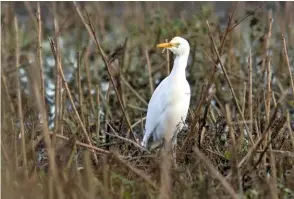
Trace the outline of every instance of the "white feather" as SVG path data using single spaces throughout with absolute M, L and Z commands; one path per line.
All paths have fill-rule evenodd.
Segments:
M 171 140 L 182 128 L 186 119 L 189 107 L 190 101 L 190 88 L 189 84 L 186 79 L 185 70 L 187 64 L 190 48 L 188 42 L 184 39 L 179 37 L 175 37 L 170 43 L 177 43 L 178 46 L 169 48 L 176 56 L 173 68 L 170 75 L 163 80 L 155 90 L 149 102 L 145 127 L 145 131 L 143 140 L 141 144 L 147 148 L 149 139 L 152 135 L 154 143 L 159 142 L 164 138 L 167 140 Z

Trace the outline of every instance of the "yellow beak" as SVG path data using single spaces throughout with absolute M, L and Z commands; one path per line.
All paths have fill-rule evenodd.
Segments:
M 177 45 L 173 43 L 161 43 L 159 44 L 155 47 L 162 48 L 169 48 L 174 47 Z

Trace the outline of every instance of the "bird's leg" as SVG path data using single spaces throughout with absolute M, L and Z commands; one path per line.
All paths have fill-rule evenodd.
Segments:
M 147 133 L 146 130 L 143 138 L 143 141 L 141 143 L 142 146 L 146 148 L 147 148 L 149 137 L 150 139 L 151 132 L 148 131 Z

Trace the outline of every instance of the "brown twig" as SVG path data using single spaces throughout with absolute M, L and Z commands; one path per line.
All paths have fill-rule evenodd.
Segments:
M 261 7 L 265 2 L 265 1 L 261 3 L 256 7 L 256 8 L 245 16 L 240 20 L 233 25 L 232 28 L 231 28 L 227 31 L 230 32 L 243 21 L 250 16 L 255 13 L 257 9 Z
M 249 148 L 247 153 L 238 164 L 238 168 L 244 168 L 249 161 L 253 158 L 254 153 L 257 149 L 262 143 L 266 136 L 268 135 L 269 131 L 273 124 L 274 119 L 275 120 L 278 109 L 278 105 L 282 102 L 287 92 L 284 92 L 282 96 L 280 98 L 278 102 L 274 112 L 270 120 L 270 121 L 265 130 L 261 135 L 262 135 L 254 144 L 251 148 Z M 225 177 L 227 178 L 231 177 L 232 173 L 231 172 Z
M 62 67 L 60 62 L 58 62 L 58 66 L 59 72 L 62 78 L 65 89 L 70 100 L 71 105 L 78 120 L 78 121 L 82 128 L 84 134 L 89 145 L 92 145 L 91 140 L 84 125 L 73 101 L 73 99 L 70 92 L 69 88 L 64 75 Z M 49 38 L 49 41 L 51 46 L 52 52 L 56 60 L 57 56 L 56 51 L 56 47 L 53 40 Z M 94 159 L 97 164 L 98 162 L 98 161 L 97 157 L 95 153 L 93 153 Z
M 146 149 L 134 141 L 120 136 L 118 134 L 113 127 L 109 124 L 108 125 L 112 131 L 116 133 L 118 135 L 107 133 L 106 131 L 105 134 L 119 139 L 120 139 L 128 143 L 130 143 L 136 147 L 142 150 L 142 151 L 146 151 L 148 152 Z
M 92 165 L 89 152 L 86 152 L 84 156 L 85 168 L 86 177 L 87 181 L 87 188 L 86 193 L 87 191 L 87 196 L 90 198 L 95 198 L 96 186 L 95 186 L 96 184 L 93 177 L 95 175 L 93 171 Z
M 267 85 L 266 104 L 266 116 L 267 124 L 269 123 L 270 119 L 271 100 L 272 96 L 271 81 L 271 73 L 270 56 L 268 52 L 269 48 L 270 41 L 272 29 L 273 20 L 272 17 L 272 13 L 270 9 L 268 18 L 269 22 L 269 28 L 267 36 L 266 45 L 266 51 L 268 63 L 267 66 Z M 276 199 L 278 198 L 277 189 L 277 173 L 276 169 L 275 156 L 273 152 L 270 152 L 270 157 L 271 173 L 270 184 L 271 188 L 270 191 L 272 198 Z M 271 130 L 269 130 L 269 134 L 268 134 L 270 139 L 273 139 Z M 269 145 L 269 149 L 272 150 L 272 147 L 271 142 L 267 145 Z M 266 162 L 266 156 L 264 159 L 264 162 Z M 266 141 L 268 140 L 266 139 L 265 139 Z
M 41 121 L 43 134 L 47 151 L 49 160 L 49 167 L 52 179 L 52 187 L 49 183 L 49 190 L 52 190 L 53 193 L 53 184 L 55 185 L 57 192 L 57 196 L 62 199 L 64 198 L 64 194 L 61 189 L 58 173 L 57 175 L 57 167 L 55 159 L 55 153 L 50 137 L 48 129 L 48 123 L 47 119 L 46 112 L 42 99 L 42 98 L 38 84 L 36 80 L 33 75 L 34 71 L 31 71 L 30 72 L 30 78 L 33 91 L 33 92 L 35 96 L 36 104 L 41 116 Z M 30 70 L 33 70 L 33 68 L 30 68 Z
M 287 47 L 285 39 L 284 34 L 282 34 L 283 50 L 283 51 L 286 61 L 289 73 L 290 78 L 290 82 L 292 90 L 293 96 L 294 98 L 294 83 L 291 71 L 291 68 L 289 59 L 288 54 Z
M 95 107 L 93 97 L 91 92 L 92 88 L 92 84 L 90 72 L 89 67 L 89 59 L 91 44 L 91 42 L 89 42 L 89 44 L 85 52 L 84 59 L 84 63 L 86 74 L 86 78 L 88 87 L 88 91 L 89 95 L 88 93 L 90 99 L 90 103 L 92 110 L 93 113 L 95 113 Z
M 131 171 L 141 178 L 149 184 L 153 189 L 157 190 L 157 187 L 156 183 L 152 181 L 150 177 L 142 171 L 135 167 L 134 167 L 124 160 L 118 155 L 117 154 L 113 154 L 113 156 L 127 167 Z
M 98 139 L 100 143 L 100 138 L 99 140 L 100 134 L 100 124 L 101 126 L 100 119 L 100 105 L 101 107 L 99 94 L 100 90 L 99 92 L 99 86 L 96 86 L 96 101 L 97 105 L 96 112 L 96 131 L 97 141 Z M 104 134 L 103 136 L 103 141 L 101 142 L 104 142 L 105 136 Z
M 218 61 L 220 64 L 223 72 L 225 76 L 225 78 L 228 84 L 234 99 L 234 101 L 238 110 L 239 113 L 243 121 L 245 121 L 244 114 L 243 116 L 242 111 L 239 104 L 233 88 L 230 80 L 228 76 L 225 68 L 220 58 L 220 55 L 218 51 L 213 37 L 210 31 L 210 27 L 208 21 L 206 22 L 207 24 L 209 33 L 211 40 L 213 44 L 213 47 L 218 59 Z M 250 133 L 248 133 L 251 143 L 252 144 L 254 143 L 253 140 L 251 132 L 249 132 L 247 125 L 248 124 L 244 123 L 245 130 Z
M 269 138 L 269 141 L 265 142 L 264 147 L 261 154 L 260 154 L 259 158 L 254 165 L 254 166 L 252 167 L 257 169 L 257 167 L 263 159 L 263 158 L 267 151 L 272 151 L 271 145 L 275 138 L 279 133 L 279 131 L 277 132 Z M 283 126 L 286 122 L 286 121 L 285 119 L 283 122 Z M 265 168 L 266 163 L 265 161 L 264 166 Z M 270 130 L 269 133 L 271 133 Z M 273 175 L 275 175 L 274 173 Z
M 160 181 L 161 179 L 159 198 L 162 199 L 170 199 L 172 194 L 172 188 L 171 169 L 171 159 L 172 145 L 171 141 L 166 141 L 165 143 L 164 141 L 164 146 L 161 151 L 161 162 L 160 166 L 161 172 Z M 176 159 L 173 160 L 176 161 Z
M 270 61 L 268 56 L 267 65 L 267 89 L 265 103 L 266 120 L 267 125 L 268 125 L 270 118 L 271 95 L 271 76 Z M 269 133 L 264 140 L 264 145 L 265 147 L 268 140 L 268 137 L 271 137 L 271 130 L 269 130 Z M 266 167 L 266 156 L 264 156 L 263 160 L 264 166 L 264 170 Z
M 144 129 L 143 131 L 144 128 L 143 125 L 143 121 L 146 120 L 146 116 L 144 117 L 143 117 L 134 123 L 132 124 L 132 128 L 133 128 L 139 124 L 141 124 L 141 129 L 143 133 Z
M 86 148 L 90 149 L 90 151 L 96 154 L 95 151 L 100 154 L 102 153 L 103 154 L 108 154 L 109 152 L 109 151 L 96 147 L 92 145 L 83 143 L 79 141 L 76 141 L 75 144 Z M 57 138 L 69 141 L 71 139 L 67 137 L 56 133 L 56 136 Z M 55 133 L 52 132 L 48 132 L 52 135 Z
M 36 24 L 35 17 L 31 4 L 31 2 L 27 1 L 24 2 L 26 9 L 27 9 L 31 19 L 32 20 L 34 24 L 34 29 L 35 27 L 37 31 L 38 28 L 38 21 Z
M 291 143 L 292 145 L 292 151 L 294 151 L 294 132 L 292 131 L 291 124 L 290 114 L 288 111 L 287 116 L 287 127 L 289 131 Z
M 223 36 L 222 37 L 221 44 L 219 49 L 220 49 L 219 51 L 221 55 L 222 55 L 226 39 L 230 31 L 229 32 L 233 19 L 234 13 L 239 2 L 236 2 L 231 13 L 229 14 L 229 18 L 227 26 Z
M 232 159 L 231 157 L 232 163 L 233 172 L 235 172 L 235 175 L 237 179 L 238 188 L 239 190 L 240 197 L 241 199 L 243 195 L 242 180 L 242 179 L 239 168 L 238 167 L 238 158 L 237 153 L 238 155 L 237 146 L 236 148 L 237 145 L 235 137 L 235 132 L 233 132 L 234 130 L 232 124 L 231 112 L 228 104 L 227 103 L 225 107 L 226 109 L 226 118 L 229 128 L 229 133 L 231 138 L 232 148 Z
M 270 131 L 270 129 L 272 125 L 275 118 L 277 112 L 277 108 L 276 108 L 274 113 L 270 120 L 265 132 L 263 134 L 262 132 L 262 137 L 260 137 L 257 141 L 253 146 L 253 147 L 249 149 L 245 157 L 240 161 L 239 166 L 239 167 L 243 166 L 244 167 L 246 162 L 247 164 L 251 159 L 253 156 L 254 151 L 259 147 L 268 135 Z
M 15 132 L 14 123 L 14 119 L 13 115 L 17 114 L 14 106 L 13 105 L 12 100 L 9 93 L 6 79 L 5 75 L 1 69 L 1 74 L 2 84 L 4 86 L 0 88 L 2 89 L 4 87 L 5 94 L 1 93 L 2 96 L 6 96 L 7 100 L 8 100 L 9 106 L 11 113 L 10 112 L 11 117 L 7 118 L 9 121 L 11 128 L 11 132 Z M 17 149 L 18 141 L 18 137 L 17 133 L 14 133 L 13 138 L 13 142 L 14 160 L 15 160 L 14 165 L 16 169 L 18 166 L 17 154 L 18 150 Z M 0 57 L 0 61 L 1 63 L 1 59 Z M 2 108 L 1 110 L 3 110 Z
M 24 122 L 22 106 L 22 100 L 20 84 L 19 74 L 17 71 L 16 76 L 16 80 L 17 100 L 18 114 L 18 118 L 20 123 L 20 127 L 22 146 L 22 152 L 24 167 L 25 173 L 25 177 L 28 178 L 28 166 L 26 152 L 26 146 L 24 130 Z M 18 33 L 19 35 L 18 25 L 18 21 L 16 16 L 15 15 L 14 19 L 15 47 L 15 57 L 16 63 L 15 61 L 16 72 L 17 70 L 18 72 L 20 63 L 19 62 L 19 38 Z
M 205 55 L 214 63 L 214 67 L 210 77 L 209 82 L 206 86 L 206 88 L 202 87 L 202 94 L 200 100 L 196 109 L 194 112 L 196 117 L 194 117 L 191 128 L 180 150 L 181 151 L 185 150 L 187 145 L 189 148 L 191 145 L 187 143 L 193 138 L 195 133 L 197 132 L 196 129 L 200 115 L 201 111 L 203 105 L 205 105 L 205 113 L 203 117 L 201 126 L 198 129 L 198 133 L 201 133 L 203 128 L 205 127 L 207 114 L 210 104 L 210 100 L 206 100 L 207 95 L 209 95 L 209 90 L 213 87 L 217 70 L 217 66 L 220 61 L 220 59 L 216 59 L 216 61 L 212 58 L 206 53 L 204 52 Z M 231 12 L 229 16 L 229 19 L 226 30 L 227 30 L 231 27 L 231 25 L 233 17 L 237 4 L 235 4 L 235 6 Z M 219 50 L 221 53 L 223 50 L 224 46 L 224 42 L 225 42 L 228 35 L 227 31 L 226 32 L 223 36 L 221 46 Z
M 267 150 L 270 152 L 278 154 L 284 156 L 288 156 L 294 158 L 294 153 L 290 151 L 275 150 Z M 262 150 L 258 150 L 255 152 L 260 153 L 264 153 L 264 151 Z
M 267 76 L 267 85 L 266 100 L 265 104 L 266 112 L 266 118 L 267 126 L 270 120 L 271 99 L 272 94 L 271 87 L 271 77 L 270 56 L 268 52 L 269 50 L 270 41 L 272 28 L 273 19 L 272 18 L 272 13 L 273 12 L 269 11 L 268 18 L 268 30 L 267 37 L 265 43 L 265 53 L 264 58 L 265 56 L 263 63 L 265 63 L 266 61 L 264 60 L 267 60 L 267 68 L 266 66 Z M 271 131 L 270 129 L 268 135 L 265 139 L 265 147 L 267 147 L 266 144 L 267 146 L 268 139 L 272 137 L 271 135 Z M 273 174 L 272 172 L 273 179 L 276 179 L 276 175 L 275 170 L 276 172 L 275 165 L 271 165 L 275 168 L 272 168 Z M 266 157 L 265 155 L 263 160 L 264 166 L 265 169 L 266 167 Z M 271 154 L 270 159 L 271 164 L 274 160 L 271 158 L 273 158 L 273 154 Z M 271 149 L 271 144 L 269 145 L 270 149 Z M 271 188 L 275 189 L 276 189 L 276 185 L 275 188 L 273 187 Z M 276 196 L 273 196 L 273 198 L 276 198 Z M 271 194 L 273 192 L 272 190 Z
M 242 106 L 242 114 L 245 115 L 246 101 L 246 96 L 247 88 L 247 84 L 245 81 L 243 84 L 243 92 L 242 99 L 243 97 Z
M 81 118 L 83 123 L 85 124 L 86 120 L 85 122 L 84 112 L 83 97 L 83 93 L 81 81 L 81 60 L 79 51 L 76 55 L 77 63 L 77 70 L 78 68 L 77 75 L 78 87 L 79 99 L 79 103 L 81 114 L 80 112 Z
M 16 112 L 12 102 L 11 96 L 10 96 L 8 88 L 7 83 L 6 77 L 2 70 L 1 71 L 1 77 L 3 85 L 4 86 L 0 88 L 3 89 L 5 91 L 5 95 L 7 98 L 11 112 L 13 113 L 11 114 L 15 114 Z
M 82 20 L 90 35 L 95 42 L 96 45 L 102 57 L 107 69 L 108 74 L 110 78 L 112 85 L 114 89 L 120 105 L 120 107 L 122 111 L 127 122 L 128 126 L 130 129 L 132 139 L 136 140 L 129 120 L 125 109 L 121 98 L 120 97 L 119 93 L 115 85 L 115 83 L 112 75 L 110 71 L 110 67 L 108 61 L 108 60 L 101 46 L 99 41 L 96 36 L 95 30 L 90 20 L 88 14 L 87 17 L 87 21 L 86 21 L 81 12 L 75 1 L 74 4 L 74 5 L 78 14 Z
M 120 76 L 120 77 L 123 82 L 135 95 L 143 104 L 147 106 L 148 104 L 140 95 L 127 81 L 123 76 Z
M 1 140 L 1 147 L 2 159 L 3 157 L 2 162 L 3 160 L 2 165 L 8 164 L 7 165 L 10 167 L 12 167 L 13 163 L 12 165 L 11 159 L 8 154 L 6 149 L 3 143 L 3 140 Z
M 166 60 L 167 64 L 166 67 L 166 71 L 167 75 L 166 73 L 167 77 L 170 73 L 170 54 L 169 50 L 166 50 Z M 167 38 L 165 41 L 168 42 Z
M 107 150 L 105 150 L 101 148 L 96 147 L 92 145 L 87 144 L 79 141 L 75 141 L 74 145 L 75 144 L 79 146 L 84 147 L 88 149 L 93 153 L 102 154 L 106 154 L 111 153 Z M 49 135 L 54 136 L 55 134 L 56 138 L 64 140 L 69 141 L 72 139 L 58 133 L 52 132 L 53 131 L 48 131 Z M 35 148 L 40 141 L 44 138 L 44 135 L 40 135 L 42 136 L 38 136 L 36 140 L 34 140 L 33 145 L 31 148 Z
M 106 100 L 101 91 L 101 89 L 96 90 L 99 92 L 99 95 L 102 102 L 106 110 L 106 114 L 105 118 L 107 119 L 109 117 L 112 121 L 112 116 L 110 110 L 109 104 Z
M 61 113 L 62 113 L 61 104 L 62 102 L 61 97 L 62 83 L 58 67 L 59 64 L 61 64 L 61 55 L 59 46 L 58 37 L 55 37 L 55 41 L 57 46 L 56 48 L 56 52 L 57 56 L 55 58 L 55 109 L 54 128 L 54 132 L 59 132 L 62 118 Z M 53 12 L 53 17 L 54 27 L 55 35 L 58 31 L 59 27 L 57 19 L 56 8 L 56 2 L 52 2 Z M 52 142 L 53 146 L 55 146 L 56 140 L 55 134 L 54 136 L 53 134 Z
M 38 34 L 37 36 L 38 40 L 37 53 L 39 63 L 40 77 L 40 85 L 42 97 L 42 99 L 44 102 L 45 105 L 45 90 L 44 79 L 43 70 L 44 72 L 43 65 L 42 47 L 42 24 L 41 13 L 40 4 L 41 3 L 37 2 L 37 30 Z
M 147 64 L 149 78 L 150 94 L 151 96 L 154 91 L 153 80 L 151 72 L 151 66 L 149 56 L 148 51 L 149 50 L 145 49 L 145 53 Z
M 253 100 L 252 89 L 253 85 L 252 76 L 252 61 L 251 48 L 249 52 L 248 63 L 248 80 L 249 84 L 248 85 L 249 89 L 248 102 L 249 115 L 249 119 L 251 122 L 249 124 L 249 130 L 248 134 L 251 133 L 252 135 L 253 129 L 253 102 L 252 98 Z
M 196 145 L 193 149 L 193 150 L 200 159 L 205 165 L 213 176 L 219 180 L 221 184 L 231 197 L 232 198 L 237 199 L 239 198 L 237 194 L 233 188 L 227 181 L 217 170 L 213 165 L 198 148 Z

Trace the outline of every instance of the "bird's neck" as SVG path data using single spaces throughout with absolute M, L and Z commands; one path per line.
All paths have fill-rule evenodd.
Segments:
M 186 78 L 185 72 L 186 66 L 187 68 L 187 63 L 189 54 L 185 54 L 187 55 L 177 55 L 174 61 L 174 63 L 173 68 L 170 75 L 174 77 L 181 77 Z

